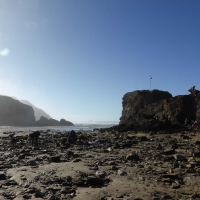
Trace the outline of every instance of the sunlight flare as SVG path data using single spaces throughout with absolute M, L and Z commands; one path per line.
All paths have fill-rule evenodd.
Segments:
M 8 56 L 10 52 L 11 51 L 7 48 L 6 48 L 2 50 L 1 49 L 0 54 L 2 56 Z

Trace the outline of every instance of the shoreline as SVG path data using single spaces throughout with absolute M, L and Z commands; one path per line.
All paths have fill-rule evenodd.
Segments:
M 126 200 L 140 199 L 147 200 L 172 199 L 170 200 L 194 198 L 198 199 L 200 182 L 199 180 L 200 172 L 200 153 L 196 150 L 200 142 L 200 134 L 197 132 L 179 132 L 171 134 L 162 134 L 136 133 L 131 131 L 122 133 L 112 132 L 108 132 L 104 133 L 88 131 L 82 131 L 78 136 L 85 135 L 86 140 L 80 141 L 75 145 L 64 142 L 66 135 L 66 131 L 55 134 L 52 132 L 44 133 L 39 137 L 39 147 L 32 147 L 22 136 L 26 133 L 21 131 L 16 136 L 20 139 L 12 146 L 7 138 L 0 137 L 0 152 L 1 166 L 0 181 L 1 185 L 0 190 L 0 195 L 5 197 L 5 199 L 13 199 L 17 200 L 26 199 L 34 199 L 38 200 L 45 199 L 57 199 L 92 200 L 96 199 L 115 200 L 121 199 Z M 95 141 L 99 141 L 97 146 Z

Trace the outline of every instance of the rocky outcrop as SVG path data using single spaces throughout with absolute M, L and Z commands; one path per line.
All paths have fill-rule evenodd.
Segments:
M 43 116 L 42 115 L 38 121 L 35 120 L 33 105 L 31 106 L 24 104 L 26 103 L 22 103 L 18 100 L 12 97 L 4 96 L 0 96 L 0 126 L 73 126 L 73 123 L 70 122 L 63 119 L 59 121 L 51 118 L 49 120 L 48 117 L 50 115 L 47 115 L 47 118 Z M 45 113 L 46 112 L 42 113 L 45 114 Z
M 10 97 L 4 96 L 0 96 L 0 126 L 32 126 L 35 124 L 35 120 L 33 108 L 18 101 Z
M 48 119 L 52 118 L 49 116 L 51 115 L 49 115 L 41 109 L 39 108 L 38 108 L 29 102 L 30 101 L 24 100 L 20 100 L 21 103 L 28 105 L 32 107 L 34 111 L 35 119 L 36 121 L 40 119 L 41 116 L 42 118 L 42 116 L 47 118 Z
M 74 124 L 70 122 L 65 120 L 66 119 L 61 119 L 60 122 L 60 126 L 73 126 Z
M 123 108 L 122 115 L 120 119 L 120 124 L 127 127 L 131 127 L 133 124 L 142 122 L 147 123 L 154 121 L 155 123 L 155 116 L 157 117 L 159 122 L 165 122 L 167 119 L 171 124 L 175 124 L 179 125 L 184 123 L 184 118 L 188 118 L 189 121 L 194 120 L 200 120 L 200 103 L 199 99 L 194 97 L 190 95 L 182 95 L 174 97 L 168 92 L 164 91 L 155 90 L 151 91 L 147 90 L 138 91 L 130 92 L 124 95 L 123 100 Z
M 47 118 L 42 116 L 40 119 L 41 120 L 36 121 L 36 126 L 73 126 L 74 124 L 70 122 L 65 120 L 66 119 L 61 119 L 60 121 L 53 119 L 52 118 L 48 119 Z

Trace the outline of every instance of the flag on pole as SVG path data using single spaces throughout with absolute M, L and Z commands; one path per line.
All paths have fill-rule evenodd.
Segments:
M 152 79 L 152 76 L 150 76 L 150 79 Z

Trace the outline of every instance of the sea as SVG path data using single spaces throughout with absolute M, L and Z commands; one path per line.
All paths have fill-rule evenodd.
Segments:
M 74 126 L 49 126 L 31 127 L 26 127 L 8 126 L 0 126 L 0 133 L 7 132 L 29 132 L 38 130 L 40 131 L 44 131 L 51 130 L 56 132 L 61 131 L 59 132 L 65 131 L 69 131 L 73 130 L 77 131 L 81 130 L 86 131 L 91 131 L 95 129 L 106 128 L 108 128 L 119 124 L 119 121 L 91 121 L 87 122 L 73 122 Z

